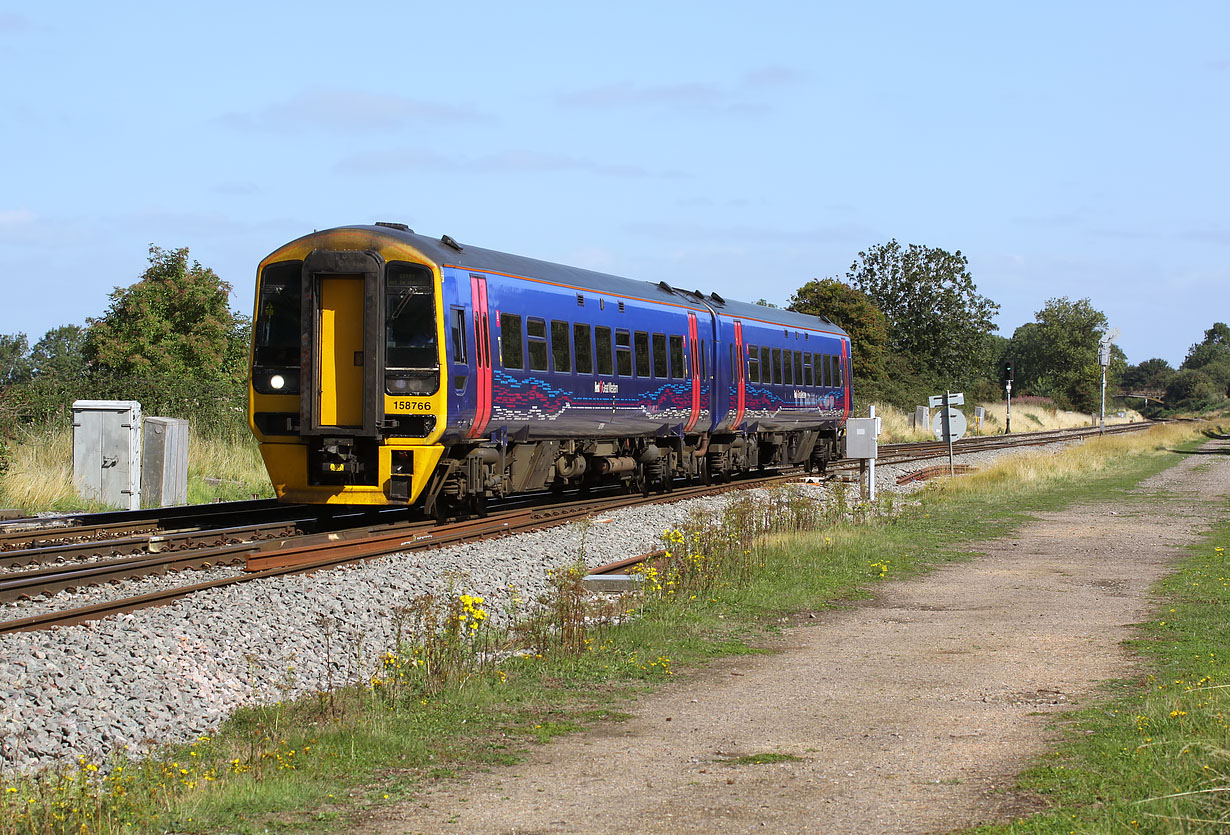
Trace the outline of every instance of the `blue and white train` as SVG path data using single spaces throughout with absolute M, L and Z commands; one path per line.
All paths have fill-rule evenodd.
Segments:
M 721 480 L 757 467 L 791 465 L 820 468 L 841 454 L 851 399 L 849 335 L 827 319 L 722 298 L 717 295 L 594 272 L 419 235 L 402 224 L 383 223 L 319 231 L 281 246 L 258 269 L 251 363 L 249 419 L 278 496 L 283 501 L 377 505 L 419 505 L 437 517 L 484 510 L 487 497 L 616 481 L 637 490 L 670 489 L 673 479 Z

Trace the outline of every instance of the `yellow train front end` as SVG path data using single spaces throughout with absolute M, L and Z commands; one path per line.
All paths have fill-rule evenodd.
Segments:
M 329 230 L 300 238 L 271 253 L 258 268 L 249 386 L 249 419 L 279 501 L 360 505 L 404 505 L 414 503 L 425 488 L 445 449 L 439 442 L 447 424 L 447 388 L 441 376 L 445 367 L 442 286 L 439 266 L 394 229 L 360 227 Z

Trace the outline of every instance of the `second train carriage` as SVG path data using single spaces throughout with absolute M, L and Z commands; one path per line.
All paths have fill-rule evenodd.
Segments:
M 279 498 L 297 502 L 397 505 L 419 503 L 438 516 L 466 506 L 481 512 L 488 496 L 617 480 L 637 489 L 669 489 L 673 477 L 721 479 L 751 468 L 783 464 L 819 466 L 838 454 L 850 402 L 850 342 L 844 330 L 821 318 L 497 252 L 415 234 L 398 223 L 317 231 L 277 249 L 259 265 L 253 334 L 250 421 Z

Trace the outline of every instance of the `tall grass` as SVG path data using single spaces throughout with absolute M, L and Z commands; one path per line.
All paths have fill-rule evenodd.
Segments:
M 27 514 L 46 511 L 69 512 L 91 512 L 109 509 L 100 502 L 83 499 L 75 490 L 73 472 L 73 435 L 71 427 L 50 424 L 36 427 L 19 427 L 8 447 L 7 470 L 0 474 L 0 506 L 23 509 Z M 273 492 L 255 441 L 249 433 L 234 429 L 218 434 L 204 434 L 190 426 L 188 457 L 188 503 L 193 504 L 273 496 Z

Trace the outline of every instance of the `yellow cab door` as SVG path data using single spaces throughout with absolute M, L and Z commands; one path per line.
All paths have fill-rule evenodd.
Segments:
M 365 281 L 363 275 L 332 275 L 319 277 L 319 312 L 318 335 L 319 354 L 318 409 L 319 423 L 322 427 L 359 428 L 364 425 L 364 387 Z

